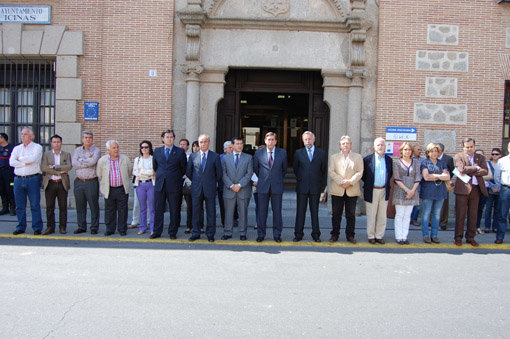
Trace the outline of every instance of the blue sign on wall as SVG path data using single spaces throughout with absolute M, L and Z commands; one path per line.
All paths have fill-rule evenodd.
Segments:
M 97 102 L 85 102 L 84 105 L 84 120 L 87 121 L 98 121 L 98 109 L 99 103 Z

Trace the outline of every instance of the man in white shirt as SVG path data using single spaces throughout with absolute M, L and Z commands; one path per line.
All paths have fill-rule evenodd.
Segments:
M 30 203 L 30 207 L 32 215 L 32 228 L 34 231 L 34 235 L 40 235 L 43 227 L 40 205 L 41 171 L 42 146 L 33 142 L 34 136 L 33 131 L 29 128 L 23 128 L 21 132 L 21 137 L 22 143 L 14 148 L 9 160 L 10 166 L 14 168 L 15 177 L 14 182 L 14 192 L 18 224 L 13 234 L 18 235 L 24 233 L 27 227 L 26 218 L 26 214 L 27 196 Z
M 510 154 L 509 155 L 506 156 L 499 159 L 497 165 L 495 169 L 494 178 L 495 182 L 500 188 L 498 204 L 500 208 L 495 210 L 499 211 L 497 218 L 498 222 L 495 244 L 502 244 L 506 232 L 507 226 L 507 217 L 510 207 Z M 510 152 L 510 142 L 508 148 L 509 154 Z

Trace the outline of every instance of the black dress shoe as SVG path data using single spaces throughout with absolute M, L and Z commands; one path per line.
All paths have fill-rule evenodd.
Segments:
M 79 228 L 77 229 L 72 233 L 77 234 L 85 233 L 86 231 L 86 230 Z
M 13 235 L 17 235 L 25 233 L 24 231 L 20 230 L 15 230 L 13 233 Z
M 247 237 L 245 236 L 240 236 L 240 240 L 245 241 L 247 240 Z
M 317 237 L 312 239 L 314 240 L 312 241 L 320 243 L 321 241 L 321 239 Z
M 191 236 L 189 239 L 190 242 L 196 241 L 196 240 L 200 239 L 200 236 Z
M 0 211 L 0 215 L 4 215 L 9 213 L 9 210 L 6 208 L 4 208 Z
M 302 240 L 302 238 L 300 237 L 294 237 L 293 240 L 293 242 L 298 242 Z
M 375 239 L 376 242 L 380 244 L 385 244 L 385 240 L 383 239 Z
M 14 208 L 11 208 L 9 212 L 10 216 L 16 216 L 16 213 Z
M 184 233 L 186 234 L 190 234 L 191 232 L 191 228 L 186 228 L 186 229 Z
M 256 242 L 261 242 L 265 239 L 261 237 L 257 237 L 256 240 Z
M 110 232 L 108 231 L 104 233 L 105 236 L 109 236 L 114 234 L 114 232 Z
M 367 241 L 371 244 L 376 244 L 376 240 L 374 239 L 370 239 Z
M 330 242 L 334 242 L 338 241 L 338 236 L 334 235 L 332 235 L 329 241 Z
M 162 235 L 156 234 L 155 233 L 150 235 L 150 239 L 155 239 L 160 237 Z
M 127 234 L 127 232 L 119 232 L 120 236 L 126 236 Z
M 90 233 L 93 235 L 94 235 L 98 234 L 98 230 L 97 229 L 93 229 L 93 231 L 92 229 Z
M 37 231 L 34 231 L 34 235 L 40 235 L 43 233 L 39 230 L 35 230 Z
M 233 237 L 228 235 L 223 235 L 221 238 L 221 240 L 227 240 Z
M 275 237 L 274 240 L 275 242 L 280 243 L 282 242 L 281 237 Z
M 178 238 L 174 235 L 170 235 L 169 237 L 171 240 L 175 240 Z
M 208 241 L 210 242 L 214 242 L 215 241 L 214 237 L 208 237 Z

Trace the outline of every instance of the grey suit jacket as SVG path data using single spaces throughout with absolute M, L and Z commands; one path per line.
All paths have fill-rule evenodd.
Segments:
M 252 156 L 246 153 L 240 152 L 238 166 L 239 167 L 235 168 L 235 158 L 234 153 L 229 154 L 224 156 L 222 165 L 223 169 L 223 181 L 224 185 L 223 190 L 223 197 L 229 199 L 234 198 L 236 194 L 230 187 L 235 184 L 240 184 L 242 189 L 237 193 L 239 197 L 247 199 L 251 197 L 251 177 L 253 173 L 253 163 Z

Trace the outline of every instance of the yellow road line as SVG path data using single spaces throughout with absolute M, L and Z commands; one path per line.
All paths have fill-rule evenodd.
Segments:
M 240 246 L 248 246 L 297 247 L 312 247 L 335 248 L 368 248 L 372 249 L 383 248 L 414 249 L 459 249 L 463 250 L 468 249 L 510 250 L 510 244 L 480 244 L 480 246 L 475 248 L 470 245 L 464 244 L 461 246 L 457 246 L 452 243 L 435 244 L 413 243 L 409 245 L 401 245 L 394 243 L 387 243 L 384 245 L 373 245 L 366 243 L 360 243 L 354 244 L 343 242 L 337 242 L 333 243 L 325 242 L 320 243 L 303 241 L 299 242 L 285 242 L 277 243 L 274 241 L 270 240 L 259 243 L 255 241 L 218 240 L 213 243 L 209 242 L 205 239 L 189 242 L 188 239 L 179 239 L 173 240 L 161 238 L 154 239 L 144 238 L 133 238 L 107 237 L 99 236 L 95 237 L 89 236 L 38 236 L 26 234 L 15 235 L 7 234 L 0 234 L 0 238 L 9 239 L 17 239 L 21 238 L 30 239 L 83 241 L 131 243 L 156 243 L 179 244 L 223 245 Z

